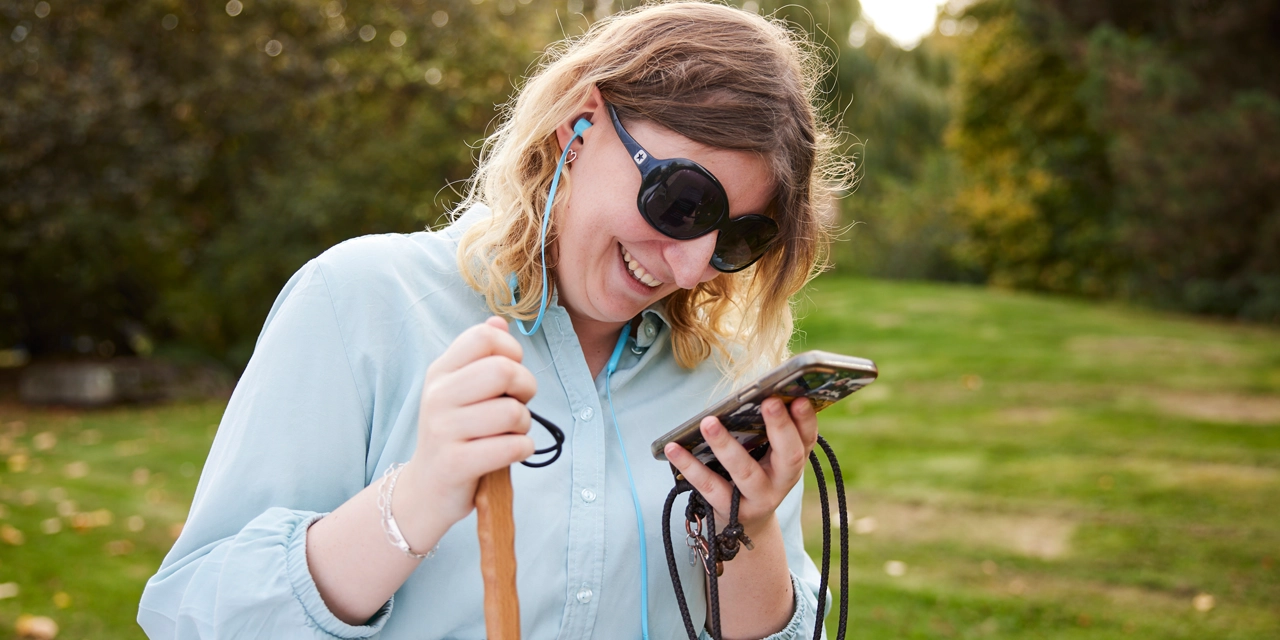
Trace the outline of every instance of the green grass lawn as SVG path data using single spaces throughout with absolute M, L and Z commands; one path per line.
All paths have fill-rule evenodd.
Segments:
M 800 348 L 822 348 L 875 359 L 881 369 L 881 381 L 823 414 L 822 430 L 839 452 L 853 498 L 851 638 L 1280 638 L 1280 411 L 1280 331 L 1212 322 L 1127 308 L 973 288 L 823 277 L 804 302 Z M 142 635 L 133 621 L 142 586 L 159 564 L 185 514 L 223 406 L 211 403 L 82 412 L 0 407 L 0 597 L 0 639 L 10 633 L 19 614 L 49 615 L 62 627 L 60 638 L 136 638 Z M 816 497 L 807 517 L 811 548 L 817 555 L 820 541 Z
M 872 358 L 882 369 L 879 382 L 823 415 L 822 430 L 838 451 L 854 496 L 850 511 L 857 520 L 851 542 L 853 637 L 864 638 L 1280 638 L 1280 398 L 1280 332 L 1092 303 L 972 288 L 822 278 L 803 306 L 803 336 L 796 349 L 819 348 Z M 810 549 L 819 549 L 816 506 L 809 519 Z

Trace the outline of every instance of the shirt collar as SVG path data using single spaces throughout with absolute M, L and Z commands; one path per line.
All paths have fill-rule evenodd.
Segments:
M 640 321 L 636 329 L 636 349 L 646 349 L 654 343 L 662 332 L 662 328 L 670 325 L 666 317 L 665 300 L 660 300 L 641 312 Z

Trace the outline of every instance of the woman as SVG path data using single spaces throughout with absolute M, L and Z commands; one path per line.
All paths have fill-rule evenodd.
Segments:
M 662 553 L 660 507 L 673 481 L 669 466 L 648 456 L 649 442 L 703 408 L 738 379 L 782 358 L 792 328 L 789 301 L 815 270 L 828 236 L 831 155 L 813 104 L 814 63 L 796 35 L 756 15 L 717 5 L 679 3 L 647 7 L 599 22 L 582 38 L 564 46 L 526 83 L 488 144 L 461 217 L 441 232 L 364 237 L 336 246 L 298 271 L 278 297 L 218 431 L 183 533 L 143 595 L 138 621 L 152 637 L 484 638 L 482 591 L 473 509 L 478 477 L 527 458 L 550 437 L 531 428 L 530 409 L 562 427 L 567 435 L 562 459 L 542 469 L 513 466 L 522 627 L 525 638 L 672 638 L 685 636 Z M 702 431 L 742 492 L 739 518 L 755 547 L 726 564 L 720 587 L 724 638 L 798 638 L 812 633 L 818 574 L 803 549 L 799 520 L 802 467 L 816 437 L 816 416 L 806 402 L 787 408 L 775 399 L 766 408 L 773 450 L 758 463 L 712 418 Z M 731 485 L 675 446 L 665 453 L 727 522 Z M 706 614 L 705 576 L 680 550 L 679 576 L 699 624 Z M 517 332 L 497 315 L 522 319 Z

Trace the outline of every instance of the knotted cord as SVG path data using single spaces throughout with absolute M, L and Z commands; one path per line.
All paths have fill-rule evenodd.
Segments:
M 749 550 L 753 547 L 737 517 L 741 493 L 734 485 L 730 507 L 729 522 L 723 531 L 716 533 L 714 510 L 700 493 L 673 467 L 676 481 L 663 506 L 663 542 L 669 571 L 683 623 L 690 640 L 698 640 L 699 635 L 692 621 L 685 595 L 679 580 L 671 534 L 671 514 L 675 500 L 682 493 L 690 493 L 686 510 L 686 531 L 692 531 L 692 523 L 698 522 L 699 536 L 704 522 L 710 535 L 705 540 L 703 561 L 708 580 L 709 612 L 707 630 L 713 640 L 721 640 L 718 580 L 723 562 L 732 560 L 744 545 Z M 824 453 L 831 467 L 840 515 L 840 609 L 836 639 L 844 640 L 848 615 L 848 521 L 847 500 L 841 471 L 833 450 L 823 437 L 818 436 L 817 443 Z M 822 514 L 823 542 L 820 586 L 813 639 L 821 639 L 830 571 L 831 549 L 831 528 L 829 498 L 824 474 L 816 451 L 810 451 L 809 462 L 814 471 Z

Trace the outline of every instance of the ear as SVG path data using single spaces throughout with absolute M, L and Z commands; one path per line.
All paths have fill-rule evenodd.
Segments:
M 593 124 L 598 124 L 607 120 L 608 116 L 605 110 L 605 102 L 598 88 L 593 85 L 586 101 L 567 119 L 556 128 L 556 134 L 561 152 L 575 138 L 575 125 L 580 119 L 584 119 Z

